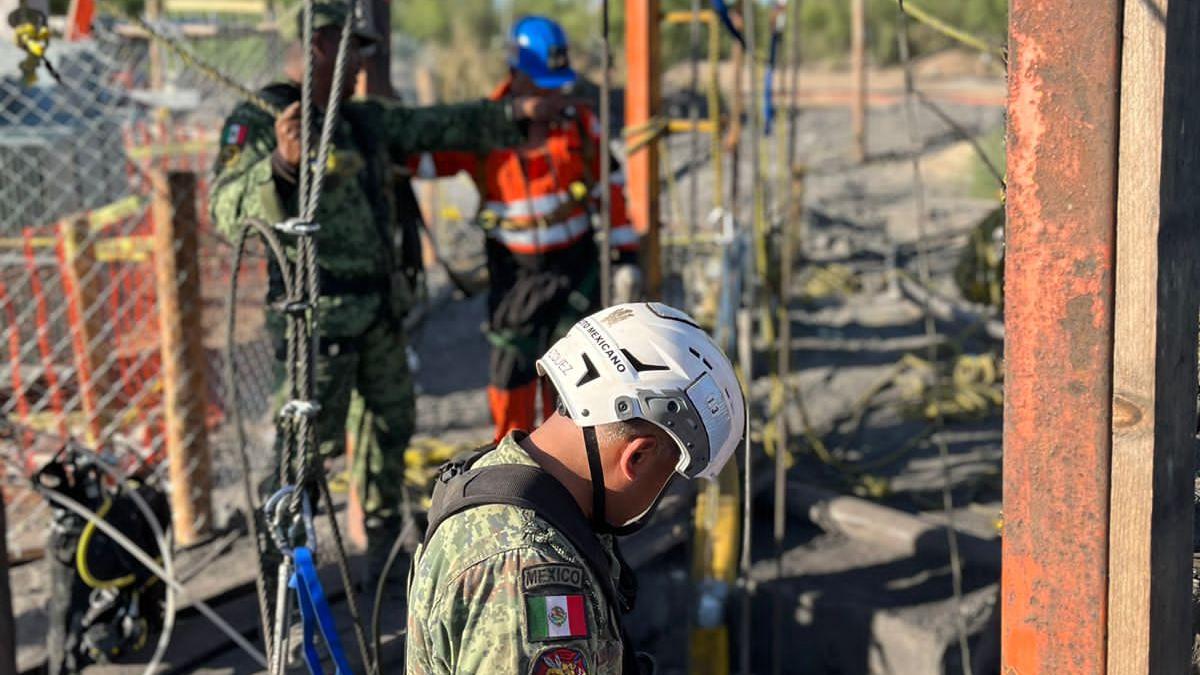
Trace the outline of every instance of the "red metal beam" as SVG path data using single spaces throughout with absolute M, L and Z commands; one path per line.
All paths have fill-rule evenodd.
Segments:
M 625 0 L 627 79 L 625 93 L 625 127 L 643 127 L 658 113 L 661 103 L 660 78 L 660 0 Z M 642 255 L 649 297 L 658 297 L 661 286 L 661 275 L 659 237 L 660 216 L 659 199 L 660 194 L 659 155 L 656 144 L 650 143 L 625 161 L 626 188 L 630 217 L 636 230 L 643 236 Z
M 1004 538 L 1002 584 L 1003 673 L 1026 675 L 1099 675 L 1106 670 L 1107 555 L 1111 433 L 1113 286 L 1121 1 L 1095 0 L 1084 8 L 1066 0 L 1012 0 L 1010 16 L 1006 311 L 1006 398 L 1004 432 Z

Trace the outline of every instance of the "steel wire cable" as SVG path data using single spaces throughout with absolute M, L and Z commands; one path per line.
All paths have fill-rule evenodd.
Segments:
M 917 98 L 908 27 L 909 14 L 906 10 L 904 0 L 898 0 L 897 33 L 898 50 L 903 65 L 905 94 L 905 121 L 909 136 L 918 245 L 917 255 L 918 271 L 923 285 L 932 289 L 927 240 L 925 189 L 920 163 L 920 156 L 923 143 L 917 124 L 915 106 Z M 937 447 L 943 475 L 942 488 L 942 505 L 946 521 L 945 530 L 948 544 L 954 601 L 955 624 L 964 675 L 972 675 L 970 649 L 964 615 L 962 565 L 954 513 L 949 451 L 944 439 L 935 433 L 932 440 Z M 927 299 L 923 307 L 925 334 L 930 339 L 929 360 L 934 363 L 936 357 L 936 345 L 932 342 L 937 333 L 933 315 Z M 940 409 L 933 424 L 940 429 L 945 425 Z

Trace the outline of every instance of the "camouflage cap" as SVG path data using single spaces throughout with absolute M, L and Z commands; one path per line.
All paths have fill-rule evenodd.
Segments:
M 313 31 L 330 26 L 339 27 L 344 26 L 349 10 L 347 3 L 340 0 L 316 0 L 313 4 Z M 287 41 L 298 40 L 303 31 L 304 2 L 295 2 L 284 14 L 278 23 L 280 35 Z M 370 26 L 363 13 L 363 2 L 357 4 L 358 9 L 354 21 L 354 35 L 369 44 L 376 44 L 381 38 Z

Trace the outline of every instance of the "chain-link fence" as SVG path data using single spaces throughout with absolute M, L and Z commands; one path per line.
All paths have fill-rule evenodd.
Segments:
M 228 500 L 210 496 L 232 488 L 239 475 L 230 425 L 233 402 L 225 390 L 225 310 L 233 248 L 216 233 L 208 214 L 209 183 L 222 119 L 237 102 L 237 95 L 203 77 L 135 23 L 102 15 L 91 40 L 77 44 L 55 43 L 48 54 L 59 76 L 27 87 L 12 67 L 23 57 L 15 48 L 0 48 L 0 339 L 0 462 L 4 462 L 9 513 L 8 552 L 17 559 L 42 546 L 48 515 L 39 498 L 25 488 L 28 473 L 70 441 L 98 451 L 129 471 L 151 471 L 170 481 L 177 538 L 187 541 L 210 529 Z M 283 47 L 277 34 L 257 22 L 184 15 L 152 26 L 249 87 L 261 86 L 276 74 Z M 255 430 L 251 442 L 266 443 L 270 436 L 269 399 L 273 381 L 272 349 L 262 329 L 262 304 L 266 283 L 265 257 L 252 254 L 243 266 L 233 349 L 239 373 L 239 405 Z

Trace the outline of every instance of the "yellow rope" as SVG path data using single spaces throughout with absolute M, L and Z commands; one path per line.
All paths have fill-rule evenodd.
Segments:
M 1006 54 L 1004 50 L 993 45 L 981 38 L 949 24 L 943 20 L 932 15 L 909 0 L 905 0 L 900 6 L 911 17 L 940 33 L 964 45 L 985 53 L 996 56 L 1002 60 L 1006 60 Z

